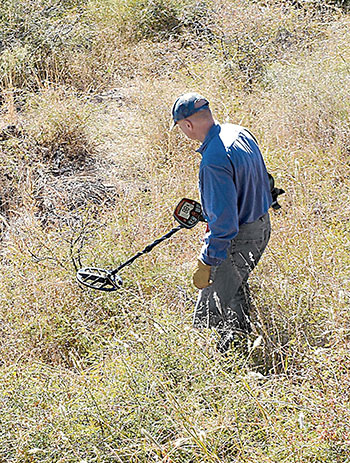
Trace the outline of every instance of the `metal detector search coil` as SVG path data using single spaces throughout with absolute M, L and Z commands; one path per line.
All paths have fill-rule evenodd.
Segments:
M 122 278 L 118 275 L 104 269 L 92 267 L 87 267 L 79 270 L 76 275 L 78 282 L 86 286 L 96 290 L 105 291 L 114 291 L 120 288 L 123 284 Z

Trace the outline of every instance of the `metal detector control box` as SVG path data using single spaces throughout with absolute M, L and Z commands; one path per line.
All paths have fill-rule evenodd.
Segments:
M 189 229 L 194 227 L 199 221 L 205 221 L 202 214 L 202 209 L 200 204 L 194 200 L 183 198 L 179 203 L 175 209 L 174 214 L 174 218 L 184 227 Z

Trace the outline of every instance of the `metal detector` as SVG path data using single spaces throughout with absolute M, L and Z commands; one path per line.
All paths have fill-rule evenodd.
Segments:
M 144 249 L 133 256 L 113 270 L 109 270 L 93 267 L 88 267 L 78 270 L 76 277 L 77 277 L 78 282 L 92 289 L 103 291 L 117 291 L 123 284 L 122 278 L 117 274 L 121 269 L 133 263 L 136 259 L 149 252 L 156 246 L 167 239 L 180 230 L 184 228 L 191 229 L 200 221 L 206 221 L 203 217 L 200 203 L 199 203 L 194 200 L 183 198 L 176 207 L 174 213 L 174 217 L 180 225 L 170 230 L 170 231 L 147 246 Z

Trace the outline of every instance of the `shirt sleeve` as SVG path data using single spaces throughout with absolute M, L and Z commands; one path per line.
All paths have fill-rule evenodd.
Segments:
M 206 165 L 200 170 L 199 179 L 199 185 L 201 200 L 204 216 L 208 222 L 209 230 L 204 239 L 204 244 L 201 250 L 199 258 L 206 264 L 215 266 L 220 264 L 227 256 L 227 250 L 231 241 L 239 231 L 237 200 L 237 193 L 233 178 L 233 171 L 225 166 Z

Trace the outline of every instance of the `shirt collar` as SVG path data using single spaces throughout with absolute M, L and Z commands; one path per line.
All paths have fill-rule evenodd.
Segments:
M 216 123 L 214 123 L 212 127 L 211 127 L 204 140 L 200 147 L 195 151 L 199 152 L 200 154 L 204 154 L 203 153 L 207 147 L 207 146 L 212 138 L 219 134 L 221 130 L 220 124 Z

